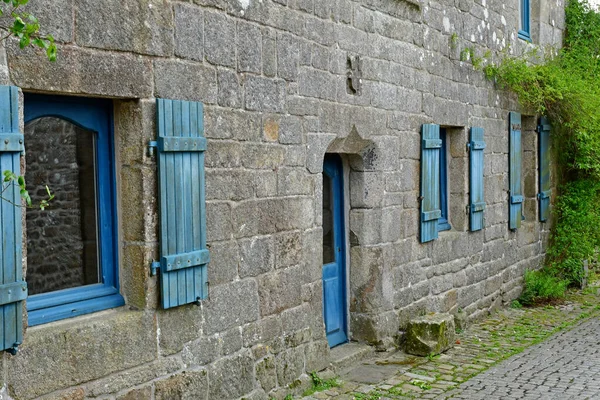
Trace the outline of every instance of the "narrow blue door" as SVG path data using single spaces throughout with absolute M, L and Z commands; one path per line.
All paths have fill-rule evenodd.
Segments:
M 324 162 L 323 185 L 323 281 L 324 316 L 327 339 L 331 347 L 347 342 L 346 280 L 344 219 L 343 182 L 343 171 L 341 159 L 338 155 L 327 155 Z

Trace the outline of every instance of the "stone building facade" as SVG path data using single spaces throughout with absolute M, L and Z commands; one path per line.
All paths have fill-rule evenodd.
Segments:
M 340 154 L 343 166 L 348 338 L 388 349 L 397 343 L 409 317 L 425 312 L 461 312 L 472 320 L 519 296 L 524 269 L 538 267 L 544 258 L 550 224 L 537 221 L 537 117 L 520 109 L 514 97 L 497 89 L 463 57 L 468 47 L 478 54 L 522 53 L 532 45 L 518 38 L 521 1 L 451 0 L 105 0 L 31 1 L 31 10 L 59 44 L 58 60 L 51 64 L 36 49 L 21 49 L 10 40 L 0 54 L 0 83 L 18 86 L 26 97 L 30 93 L 108 98 L 112 100 L 118 219 L 118 278 L 124 306 L 27 328 L 19 353 L 2 357 L 3 394 L 15 399 L 280 399 L 310 372 L 327 368 L 331 360 L 323 318 L 323 165 L 325 154 Z M 156 98 L 198 101 L 204 104 L 207 239 L 211 260 L 208 267 L 209 295 L 205 301 L 166 310 L 159 306 L 159 279 L 150 274 L 151 263 L 159 257 L 159 217 L 156 157 L 147 151 L 148 142 L 156 139 Z M 429 243 L 419 243 L 421 127 L 430 122 L 446 128 L 448 147 L 448 218 L 452 228 Z M 466 147 L 470 127 L 484 127 L 486 142 L 484 172 L 486 210 L 484 229 L 473 233 L 468 230 L 469 156 Z M 508 118 L 510 111 L 522 111 L 524 221 L 517 231 L 508 230 L 509 147 Z M 564 26 L 564 2 L 531 1 L 531 38 L 533 45 L 559 47 Z

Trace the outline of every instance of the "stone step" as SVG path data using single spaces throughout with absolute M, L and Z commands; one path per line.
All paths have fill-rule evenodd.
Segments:
M 375 350 L 374 347 L 365 344 L 355 343 L 347 343 L 333 348 L 330 352 L 332 367 L 335 372 L 338 373 L 354 366 L 363 360 L 373 355 Z

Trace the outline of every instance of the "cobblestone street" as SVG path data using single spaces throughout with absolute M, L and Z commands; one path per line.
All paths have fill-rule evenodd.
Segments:
M 561 399 L 600 399 L 600 297 L 589 290 L 587 294 L 573 293 L 565 304 L 528 309 L 505 309 L 458 334 L 455 347 L 440 356 L 430 357 L 412 357 L 401 352 L 393 353 L 379 353 L 373 358 L 357 363 L 340 373 L 341 385 L 310 394 L 306 399 L 360 400 L 443 399 L 482 399 L 489 400 L 512 399 Z
M 560 333 L 545 342 L 530 348 L 464 383 L 455 391 L 440 398 L 469 399 L 485 399 L 489 400 L 500 399 L 600 399 L 600 318 L 594 318 L 576 327 L 572 330 Z

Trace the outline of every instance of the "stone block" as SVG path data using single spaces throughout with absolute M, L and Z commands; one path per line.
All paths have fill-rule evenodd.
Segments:
M 56 92 L 130 98 L 142 98 L 153 97 L 153 79 L 151 62 L 138 56 L 122 53 L 101 52 L 73 47 L 59 46 L 60 57 L 54 62 L 48 62 L 45 54 L 33 48 L 20 49 L 14 41 L 10 41 L 7 47 L 8 63 L 13 84 L 23 89 L 32 89 L 50 92 Z
M 248 140 L 257 142 L 260 138 L 261 120 L 260 116 L 254 113 L 215 107 L 205 107 L 205 133 L 207 138 L 220 138 L 218 139 L 230 138 L 243 141 Z M 207 152 L 207 158 L 212 150 L 210 147 Z
M 299 55 L 300 48 L 298 39 L 291 35 L 284 33 L 279 33 L 277 40 L 277 57 L 278 77 L 291 81 L 295 81 L 298 75 Z
M 146 387 L 135 389 L 130 390 L 123 394 L 117 397 L 116 400 L 146 400 L 151 398 L 151 393 L 152 389 L 150 386 L 146 386 Z
M 208 374 L 210 385 L 208 399 L 231 399 L 238 398 L 250 392 L 254 389 L 254 361 L 249 350 L 245 350 L 233 356 L 224 358 L 217 361 L 210 366 L 208 370 Z
M 242 338 L 244 347 L 250 347 L 259 344 L 269 343 L 274 339 L 280 338 L 282 334 L 282 325 L 281 320 L 278 315 L 270 317 L 263 318 L 258 321 L 244 325 L 243 329 Z
M 237 74 L 232 70 L 224 69 L 220 69 L 217 71 L 218 89 L 218 104 L 223 107 L 240 108 L 242 105 L 242 99 L 241 86 L 239 82 Z
M 206 172 L 206 200 L 239 201 L 254 197 L 254 192 L 253 175 L 250 171 L 238 169 L 232 170 L 214 169 L 208 169 Z
M 138 367 L 120 372 L 86 384 L 86 395 L 89 397 L 97 397 L 103 395 L 114 393 L 148 382 L 156 378 L 170 374 L 183 368 L 181 360 L 177 357 L 162 357 L 155 361 Z
M 256 26 L 242 21 L 238 21 L 237 26 L 237 42 L 238 64 L 238 71 L 243 72 L 247 72 L 260 73 L 262 69 L 262 31 Z
M 203 61 L 204 55 L 204 16 L 203 12 L 200 8 L 180 3 L 174 5 L 175 37 L 175 55 L 179 57 L 199 61 Z
M 275 268 L 281 268 L 293 265 L 296 265 L 300 263 L 302 254 L 302 237 L 300 232 L 295 231 L 293 232 L 287 232 L 279 234 L 275 237 Z
M 303 96 L 312 97 L 327 100 L 335 100 L 336 96 L 336 76 L 324 71 L 322 71 L 310 68 L 302 68 L 298 75 L 299 85 L 299 94 Z
M 203 308 L 193 304 L 187 305 L 167 310 L 162 310 L 158 311 L 157 316 L 158 326 L 160 330 L 159 345 L 162 355 L 168 355 L 178 353 L 183 348 L 184 344 L 201 337 L 201 330 L 204 325 L 203 320 Z
M 212 167 L 219 168 L 230 168 L 239 167 L 241 164 L 241 157 L 242 151 L 241 144 L 237 142 L 225 141 L 208 141 L 208 149 L 205 155 L 205 166 L 208 168 Z
M 281 117 L 280 123 L 279 138 L 279 142 L 283 144 L 299 144 L 303 143 L 303 136 L 304 131 L 302 121 L 299 117 L 291 116 Z
M 273 269 L 275 264 L 275 246 L 273 238 L 270 235 L 265 237 L 255 237 L 248 239 L 239 240 L 240 255 L 239 266 L 239 274 L 241 278 L 260 275 Z
M 226 241 L 222 242 L 209 243 L 210 257 L 210 262 L 208 265 L 208 275 L 211 285 L 218 285 L 231 282 L 236 279 L 238 275 L 239 249 L 236 241 Z
M 353 208 L 371 208 L 380 207 L 382 203 L 385 183 L 383 178 L 383 174 L 379 172 L 366 172 L 350 171 L 350 203 Z
M 7 360 L 6 372 L 11 394 L 16 398 L 34 398 L 53 391 L 103 377 L 107 375 L 153 361 L 156 357 L 156 326 L 152 315 L 140 312 L 119 311 L 99 313 L 90 317 L 78 318 L 62 324 L 52 324 L 28 331 L 27 340 L 19 349 L 18 355 Z
M 277 386 L 277 379 L 275 362 L 275 358 L 272 356 L 268 356 L 256 363 L 256 378 L 259 383 L 264 391 L 269 392 Z
M 236 47 L 234 46 L 236 35 L 236 22 L 221 13 L 209 12 L 205 12 L 205 54 L 207 61 L 213 64 L 236 68 Z
M 208 397 L 208 376 L 206 370 L 198 371 L 185 371 L 179 374 L 174 375 L 162 380 L 155 382 L 155 399 L 158 400 L 207 400 L 212 397 Z
M 233 237 L 231 212 L 230 205 L 224 202 L 209 202 L 206 203 L 207 225 L 207 239 L 209 242 L 221 240 L 227 240 Z
M 279 313 L 287 309 L 300 305 L 301 301 L 301 293 L 299 289 L 302 284 L 305 283 L 305 272 L 302 266 L 291 267 L 264 275 L 259 278 L 260 313 L 263 316 Z
M 57 42 L 73 42 L 74 37 L 73 0 L 56 0 L 51 2 L 30 1 L 26 6 L 22 6 L 18 9 L 37 17 L 43 34 L 51 34 Z
M 262 66 L 263 74 L 268 77 L 274 77 L 277 72 L 277 51 L 276 36 L 275 31 L 266 29 L 263 30 L 262 43 Z
M 127 244 L 122 247 L 122 259 L 120 280 L 122 287 L 122 293 L 125 298 L 128 305 L 142 309 L 146 306 L 146 285 L 149 274 L 149 266 L 153 258 L 153 248 L 142 245 L 132 244 Z
M 284 198 L 253 200 L 242 202 L 237 204 L 233 211 L 233 222 L 236 237 L 247 237 L 264 234 L 271 234 L 280 231 L 285 231 L 297 229 L 305 229 L 312 226 L 312 218 L 314 205 L 312 199 L 301 197 L 290 197 Z
M 170 60 L 158 60 L 154 62 L 154 76 L 156 96 L 166 98 L 197 101 L 213 104 L 217 103 L 217 79 L 215 69 L 200 64 Z
M 83 46 L 161 56 L 168 56 L 173 54 L 173 23 L 172 6 L 160 0 L 131 1 L 109 0 L 101 2 L 93 0 L 82 0 L 77 2 L 77 6 L 75 10 L 75 31 L 77 44 Z
M 330 357 L 329 355 L 330 349 L 327 341 L 316 341 L 310 343 L 305 346 L 305 367 L 307 372 L 317 371 L 317 372 L 329 367 L 330 363 L 329 362 Z
M 255 321 L 259 318 L 259 301 L 257 283 L 252 279 L 246 279 L 227 284 L 211 287 L 209 300 L 205 302 L 205 319 L 206 323 L 204 331 L 207 334 L 224 331 L 236 326 Z
M 277 355 L 275 360 L 276 366 L 277 379 L 280 386 L 285 386 L 290 384 L 296 380 L 304 371 L 304 353 L 303 348 L 299 347 L 295 348 L 292 348 L 282 352 Z
M 454 346 L 455 329 L 454 318 L 451 314 L 434 314 L 412 319 L 409 323 L 406 335 L 405 350 L 407 353 L 421 356 L 427 356 L 431 354 L 439 354 Z
M 307 172 L 305 168 L 289 168 L 285 167 L 278 170 L 278 192 L 280 196 L 301 195 L 311 195 L 313 192 L 313 177 L 309 174 Z
M 282 80 L 272 79 L 256 76 L 250 76 L 245 84 L 245 108 L 248 110 L 254 110 L 279 113 L 283 112 L 285 105 L 285 81 Z

